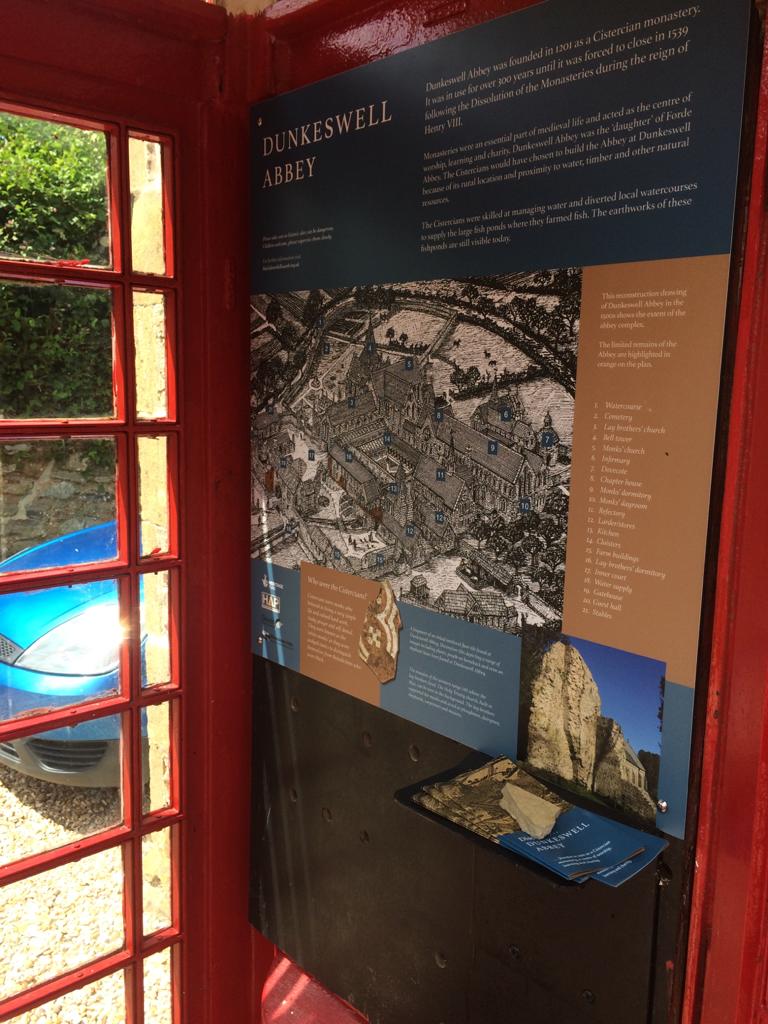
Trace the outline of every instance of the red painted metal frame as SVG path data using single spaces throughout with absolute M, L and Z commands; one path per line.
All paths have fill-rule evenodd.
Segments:
M 249 85 L 249 99 L 256 100 L 276 92 L 295 88 L 413 46 L 420 45 L 502 15 L 536 5 L 544 0 L 364 0 L 360 4 L 348 0 L 279 0 L 265 12 L 261 25 L 253 29 L 256 36 L 264 34 L 273 41 L 266 50 L 269 59 L 260 61 L 261 67 L 253 65 Z M 252 44 L 256 53 L 265 54 L 264 43 L 257 38 Z
M 281 1024 L 288 1014 L 291 1024 L 368 1024 L 367 1019 L 350 1005 L 332 994 L 285 957 L 281 955 L 276 958 L 264 987 L 262 1009 L 262 1024 Z
M 211 933 L 207 963 L 206 1020 L 216 1024 L 223 1019 L 258 1023 L 261 987 L 273 960 L 273 947 L 249 926 L 247 898 L 250 848 L 251 704 L 250 604 L 249 559 L 243 555 L 250 550 L 250 387 L 248 338 L 249 332 L 249 228 L 242 198 L 248 194 L 248 108 L 245 100 L 248 62 L 247 19 L 230 19 L 224 58 L 225 73 L 220 85 L 221 104 L 205 121 L 207 190 L 203 200 L 205 245 L 213 271 L 206 295 L 206 313 L 216 324 L 216 334 L 208 348 L 202 387 L 207 400 L 206 418 L 197 424 L 205 427 L 211 474 L 208 484 L 209 526 L 216 557 L 205 622 L 210 638 L 207 650 L 212 662 L 208 667 L 212 680 L 206 738 L 217 757 L 196 759 L 195 750 L 187 748 L 187 767 L 207 765 L 210 799 L 216 799 L 215 826 L 206 837 L 208 846 L 190 845 L 208 870 L 196 872 L 209 884 L 208 904 L 212 904 L 207 926 L 222 925 Z M 221 642 L 225 636 L 233 641 L 229 646 Z
M 127 271 L 111 271 L 115 417 L 89 423 L 91 430 L 116 439 L 118 555 L 116 572 L 123 618 L 131 624 L 121 651 L 122 759 L 123 826 L 66 850 L 45 851 L 5 868 L 4 886 L 92 854 L 95 840 L 102 849 L 120 847 L 124 868 L 124 944 L 130 1024 L 143 1024 L 143 971 L 138 968 L 147 946 L 143 934 L 142 886 L 142 838 L 147 832 L 182 819 L 178 805 L 160 818 L 142 815 L 143 800 L 141 715 L 148 704 L 158 702 L 165 696 L 157 691 L 142 692 L 139 614 L 139 570 L 145 567 L 157 570 L 166 563 L 140 556 L 138 444 L 140 436 L 157 432 L 157 424 L 137 424 L 130 399 L 135 392 L 133 339 L 126 296 L 131 294 L 133 282 L 130 251 L 130 194 L 128 190 L 128 132 L 125 125 L 108 127 L 108 152 L 110 156 L 110 219 L 115 246 L 113 264 Z M 74 982 L 89 982 L 102 965 L 100 957 L 71 972 L 52 978 L 0 1003 L 0 1018 L 5 1019 L 35 1007 L 70 988 Z M 63 573 L 42 571 L 10 574 L 0 582 L 2 592 L 27 590 L 58 579 Z M 76 420 L 57 419 L 31 423 L 37 437 L 77 437 L 80 431 Z M 29 279 L 66 283 L 69 267 L 66 260 L 50 264 L 35 263 L 35 274 Z M 26 421 L 5 421 L 0 424 L 0 439 L 19 440 L 27 431 Z M 160 942 L 178 942 L 182 933 L 178 926 L 152 938 L 152 949 Z M 77 566 L 81 580 L 103 577 L 103 566 Z M 76 718 L 65 710 L 44 715 L 51 725 L 70 723 Z M 176 492 L 175 460 L 169 459 L 169 495 Z M 171 211 L 166 211 L 168 253 L 173 252 Z M 93 284 L 90 270 L 84 266 L 77 278 L 83 287 Z M 3 724 L 3 735 L 19 736 L 18 724 L 12 721 Z M 177 532 L 172 529 L 169 555 L 177 560 Z M 21 729 L 27 734 L 38 717 L 23 719 Z M 166 287 L 175 290 L 179 283 L 170 276 L 162 279 Z M 96 713 L 115 702 L 92 701 Z M 17 280 L 19 261 L 13 261 L 10 271 Z M 0 261 L 0 275 L 8 265 Z M 175 441 L 169 437 L 169 447 L 175 449 Z
M 65 720 L 69 724 L 102 714 L 121 712 L 134 765 L 140 764 L 140 709 L 171 698 L 176 767 L 170 807 L 141 820 L 141 785 L 124 762 L 125 825 L 0 870 L 0 881 L 9 882 L 133 839 L 133 848 L 125 844 L 128 948 L 3 1004 L 0 1020 L 122 967 L 129 972 L 130 1007 L 136 1024 L 141 1023 L 141 884 L 137 847 L 140 834 L 174 824 L 173 843 L 182 865 L 173 885 L 173 927 L 142 941 L 142 957 L 175 944 L 183 921 L 184 946 L 173 950 L 175 988 L 185 994 L 184 1024 L 250 1019 L 252 994 L 243 982 L 260 954 L 246 921 L 247 883 L 250 677 L 248 652 L 247 565 L 242 554 L 248 547 L 247 350 L 237 339 L 247 337 L 246 228 L 232 198 L 244 193 L 230 169 L 245 166 L 247 148 L 242 76 L 236 57 L 224 72 L 227 19 L 223 10 L 183 0 L 4 0 L 0 61 L 3 100 L 60 114 L 66 120 L 120 126 L 121 183 L 127 183 L 125 131 L 171 141 L 177 160 L 174 182 L 178 195 L 176 248 L 182 293 L 165 277 L 134 275 L 136 288 L 164 291 L 169 298 L 168 313 L 175 319 L 178 344 L 168 355 L 178 380 L 178 411 L 185 428 L 168 421 L 111 420 L 103 424 L 68 422 L 65 433 L 121 435 L 121 480 L 133 479 L 133 487 L 122 485 L 119 512 L 120 558 L 114 563 L 43 573 L 33 578 L 0 580 L 0 590 L 118 576 L 123 597 L 136 611 L 140 573 L 179 568 L 178 553 L 193 552 L 179 588 L 174 571 L 172 630 L 182 649 L 173 664 L 175 682 L 183 682 L 185 693 L 164 687 L 140 692 L 137 644 L 122 662 L 130 668 L 131 688 L 103 702 L 0 727 L 0 735 L 28 735 Z M 173 434 L 178 463 L 170 472 L 185 488 L 171 493 L 181 512 L 181 531 L 167 555 L 140 560 L 136 521 L 137 435 Z M 48 277 L 117 286 L 131 270 L 124 239 L 113 236 L 123 260 L 108 270 L 57 265 Z M 117 354 L 132 394 L 132 343 L 125 309 Z M 48 269 L 20 261 L 3 267 L 29 278 L 44 279 Z M 25 436 L 50 436 L 55 422 L 23 424 Z M 184 791 L 185 815 L 178 814 L 180 791 Z
M 243 102 L 309 82 L 529 4 L 502 0 L 352 4 L 347 0 L 280 0 L 263 19 L 235 19 L 228 31 L 223 11 L 180 0 L 60 0 L 55 10 L 41 0 L 5 0 L 4 40 L 0 41 L 0 81 L 15 82 L 16 101 L 50 106 L 52 96 L 83 117 L 117 118 L 140 131 L 168 130 L 181 159 L 180 254 L 186 284 L 200 287 L 184 297 L 179 313 L 179 402 L 188 414 L 180 452 L 184 483 L 181 550 L 194 550 L 180 602 L 184 614 L 185 747 L 181 760 L 186 799 L 186 841 L 182 842 L 186 944 L 183 976 L 190 1024 L 252 1020 L 273 950 L 248 928 L 245 898 L 248 848 L 249 692 L 247 597 L 247 351 L 235 340 L 247 336 L 247 225 L 236 200 L 247 192 L 247 123 Z M 744 1024 L 763 1021 L 767 823 L 764 818 L 768 780 L 763 566 L 766 562 L 766 534 L 761 516 L 768 496 L 765 461 L 754 457 L 755 441 L 768 433 L 768 357 L 759 343 L 768 325 L 764 278 L 768 232 L 763 211 L 768 88 L 764 83 L 735 376 L 708 726 L 686 1010 L 688 1024 Z M 118 830 L 58 851 L 69 860 L 125 838 Z M 127 709 L 126 694 L 98 706 L 76 708 L 67 721 Z M 67 269 L 67 278 L 114 281 L 115 272 Z M 101 962 L 93 977 L 128 963 L 127 952 Z M 173 810 L 152 817 L 152 827 L 175 821 Z M 165 288 L 165 279 L 142 279 L 141 287 Z M 171 936 L 161 932 L 147 949 L 161 948 Z M 84 981 L 79 971 L 61 983 L 74 988 Z M 91 575 L 83 569 L 66 576 L 69 583 Z M 24 863 L 16 877 L 34 873 L 36 864 Z M 41 730 L 42 718 L 15 733 Z M 96 576 L 114 575 L 114 567 L 99 566 Z M 165 569 L 178 565 L 171 555 L 159 561 Z M 28 24 L 37 19 L 44 29 L 31 34 Z M 33 276 L 38 272 L 24 263 L 18 270 Z M 153 690 L 143 701 L 167 697 Z M 46 433 L 43 424 L 24 433 Z M 99 432 L 91 424 L 76 432 Z
M 768 62 L 765 50 L 760 88 L 745 260 L 741 286 L 738 333 L 732 393 L 705 740 L 684 1016 L 684 1024 L 762 1024 L 766 1019 L 766 981 L 768 977 L 768 709 L 768 628 L 765 579 L 768 565 L 768 534 L 765 510 L 768 503 L 768 467 L 764 447 L 768 429 L 768 225 L 765 202 L 768 198 Z

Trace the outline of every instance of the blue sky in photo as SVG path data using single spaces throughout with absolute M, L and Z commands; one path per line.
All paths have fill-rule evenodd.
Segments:
M 644 750 L 659 754 L 661 735 L 658 728 L 659 680 L 665 675 L 666 667 L 663 662 L 575 637 L 569 637 L 572 646 L 578 650 L 591 672 L 600 692 L 603 716 L 614 718 L 622 727 L 624 734 L 636 752 Z

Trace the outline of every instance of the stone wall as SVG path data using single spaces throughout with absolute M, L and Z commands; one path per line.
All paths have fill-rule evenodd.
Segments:
M 32 441 L 0 445 L 0 561 L 27 548 L 83 528 L 115 519 L 115 458 L 113 443 L 105 440 L 79 441 Z
M 531 688 L 527 759 L 532 766 L 546 769 L 568 781 L 573 781 L 587 789 L 592 789 L 595 767 L 597 726 L 601 705 L 598 689 L 585 663 L 574 647 L 557 641 L 543 655 L 537 676 Z

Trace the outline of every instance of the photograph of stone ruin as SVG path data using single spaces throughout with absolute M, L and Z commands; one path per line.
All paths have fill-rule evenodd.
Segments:
M 251 297 L 252 555 L 295 569 L 305 560 L 369 578 L 388 578 L 397 599 L 512 633 L 520 633 L 525 625 L 559 624 L 562 612 L 581 287 L 580 269 L 559 269 L 464 281 L 447 280 Z
M 652 660 L 542 630 L 527 630 L 524 638 L 521 680 L 520 760 L 545 779 L 563 784 L 567 790 L 619 809 L 648 823 L 655 821 L 660 759 L 659 753 L 663 707 L 663 665 Z M 592 671 L 583 652 L 599 650 L 600 657 Z M 612 689 L 614 717 L 606 713 L 607 693 Z

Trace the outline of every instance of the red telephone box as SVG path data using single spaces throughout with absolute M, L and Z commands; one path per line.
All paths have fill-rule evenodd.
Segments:
M 364 780 L 387 743 L 422 776 L 433 759 L 450 759 L 450 747 L 365 717 L 353 704 L 324 706 L 313 683 L 261 668 L 256 673 L 256 726 L 251 726 L 252 685 L 249 631 L 248 218 L 248 104 L 532 5 L 514 0 L 350 4 L 348 0 L 279 0 L 263 14 L 236 16 L 196 0 L 7 0 L 2 15 L 0 112 L 102 133 L 107 140 L 111 259 L 101 266 L 63 257 L 30 260 L 13 253 L 0 254 L 0 283 L 109 291 L 114 407 L 95 420 L 62 410 L 0 420 L 0 445 L 105 439 L 114 444 L 116 550 L 106 560 L 0 575 L 0 596 L 114 580 L 124 618 L 134 623 L 122 642 L 118 688 L 98 699 L 0 722 L 0 744 L 117 715 L 121 723 L 121 811 L 105 828 L 2 859 L 0 884 L 6 893 L 40 890 L 52 874 L 112 852 L 119 862 L 120 937 L 111 946 L 74 954 L 55 967 L 0 990 L 0 1020 L 34 1022 L 36 1009 L 114 977 L 125 995 L 125 1024 L 154 1020 L 145 1008 L 144 967 L 149 958 L 167 955 L 174 1022 L 260 1021 L 263 988 L 275 950 L 248 922 L 249 851 L 271 841 L 259 822 L 285 811 L 295 789 L 312 781 L 291 743 L 308 738 L 318 723 L 348 736 L 343 775 Z M 744 1024 L 766 1020 L 766 845 L 768 633 L 764 622 L 763 577 L 768 558 L 764 510 L 768 473 L 762 445 L 768 430 L 768 359 L 765 352 L 766 158 L 768 79 L 764 61 L 764 7 L 754 3 L 750 54 L 700 657 L 706 691 L 697 708 L 687 831 L 648 903 L 601 904 L 590 911 L 605 964 L 615 952 L 618 970 L 644 956 L 625 992 L 635 1020 Z M 417 954 L 402 944 L 404 935 L 417 934 L 431 968 L 415 980 L 433 1000 L 435 1021 L 493 1020 L 517 1006 L 533 1020 L 622 1020 L 624 978 L 614 977 L 605 994 L 573 932 L 560 979 L 535 933 L 536 900 L 526 907 L 525 929 L 501 923 L 483 906 L 488 934 L 447 934 L 439 947 L 424 923 L 403 917 L 381 940 L 395 949 L 393 974 L 374 973 L 355 927 L 332 911 L 340 875 L 317 857 L 324 848 L 338 852 L 325 817 L 300 870 L 252 893 L 252 904 L 267 922 L 295 914 L 294 923 L 271 931 L 297 939 L 289 955 L 383 1024 L 404 1019 L 396 989 Z M 131 140 L 162 147 L 165 267 L 144 271 L 132 248 Z M 164 297 L 169 402 L 163 414 L 145 418 L 137 405 L 134 297 L 149 292 Z M 159 572 L 172 579 L 168 619 L 169 671 L 156 687 L 142 687 L 141 580 Z M 168 543 L 156 550 L 141 546 L 141 444 L 159 437 L 167 449 Z M 142 721 L 157 707 L 168 715 L 168 800 L 147 811 L 142 802 Z M 151 931 L 144 924 L 147 837 L 168 831 L 172 868 L 171 917 Z M 314 950 L 334 946 L 333 961 L 301 949 L 302 914 L 320 904 Z M 259 780 L 266 761 L 275 789 L 256 810 L 252 837 L 251 754 Z M 377 848 L 361 831 L 353 860 Z M 647 935 L 629 941 L 642 904 Z M 557 914 L 558 892 L 541 889 L 549 914 Z M 30 943 L 30 933 L 15 932 L 13 954 Z M 317 790 L 306 813 L 327 808 Z M 394 885 L 399 868 L 390 864 L 382 876 Z M 65 947 L 69 940 L 61 931 L 46 941 Z M 306 747 L 311 756 L 331 757 L 330 749 Z M 372 978 L 366 991 L 356 987 L 365 969 Z M 275 863 L 291 864 L 290 851 L 281 850 Z M 379 993 L 392 992 L 378 1018 Z M 278 761 L 272 740 L 286 741 Z

